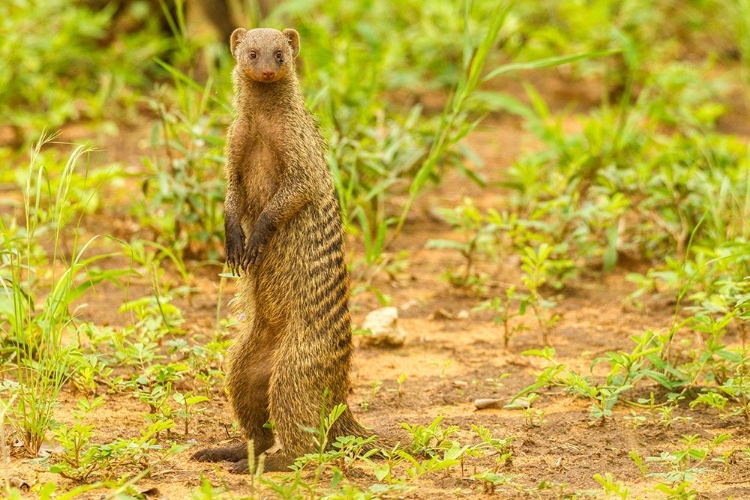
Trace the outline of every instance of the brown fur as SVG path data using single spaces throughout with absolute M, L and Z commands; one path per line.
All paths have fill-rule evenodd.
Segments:
M 326 389 L 326 411 L 347 399 L 352 342 L 348 305 L 349 279 L 344 260 L 341 213 L 325 158 L 325 144 L 304 104 L 293 62 L 299 50 L 299 36 L 295 30 L 237 29 L 231 36 L 231 50 L 237 62 L 234 72 L 236 118 L 229 131 L 227 148 L 225 220 L 227 261 L 232 270 L 242 270 L 237 301 L 251 322 L 231 350 L 228 389 L 235 413 L 258 454 L 273 446 L 273 433 L 262 425 L 272 419 L 282 450 L 266 458 L 266 470 L 284 470 L 297 457 L 313 449 L 312 435 L 300 427 L 318 427 Z M 236 472 L 248 472 L 245 444 L 232 447 L 202 450 L 194 458 L 207 461 L 232 460 Z M 332 435 L 369 435 L 347 409 L 334 426 Z

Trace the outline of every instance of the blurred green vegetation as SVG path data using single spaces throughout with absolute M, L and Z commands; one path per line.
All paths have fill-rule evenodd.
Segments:
M 169 38 L 156 35 L 154 23 L 148 21 L 143 29 L 121 37 L 111 32 L 114 9 L 110 7 L 94 12 L 76 3 L 63 0 L 10 0 L 0 5 L 0 29 L 4 35 L 0 39 L 0 123 L 14 127 L 22 139 L 37 139 L 43 130 L 55 130 L 67 122 L 89 119 L 101 119 L 111 113 L 128 110 L 138 102 L 141 93 L 151 86 L 155 76 L 153 58 L 162 54 L 175 43 Z M 155 19 L 153 13 L 143 12 L 144 19 Z
M 712 408 L 720 418 L 750 418 L 747 336 L 750 317 L 750 145 L 746 117 L 750 101 L 750 0 L 569 0 L 556 2 L 316 0 L 282 0 L 262 25 L 297 28 L 303 38 L 298 72 L 310 107 L 329 146 L 327 152 L 348 232 L 357 249 L 350 264 L 357 291 L 373 290 L 383 302 L 389 298 L 373 284 L 409 261 L 397 239 L 416 217 L 413 207 L 430 187 L 456 177 L 493 192 L 493 207 L 469 197 L 457 206 L 438 207 L 452 237 L 427 241 L 427 247 L 456 252 L 463 266 L 444 270 L 449 285 L 476 295 L 477 310 L 491 310 L 510 350 L 514 334 L 533 328 L 544 345 L 560 318 L 558 306 L 569 284 L 618 269 L 635 285 L 627 306 L 638 308 L 658 296 L 671 299 L 674 320 L 660 331 L 633 335 L 633 351 L 610 351 L 593 363 L 610 371 L 604 378 L 579 374 L 555 360 L 553 348 L 528 351 L 550 363 L 535 383 L 517 395 L 531 403 L 538 388 L 552 384 L 591 401 L 591 420 L 610 418 L 614 404 L 622 401 L 666 415 L 683 399 Z M 135 0 L 116 16 L 114 3 L 95 11 L 81 0 L 4 0 L 0 5 L 0 189 L 9 195 L 0 197 L 0 408 L 31 455 L 52 427 L 66 449 L 55 472 L 78 480 L 113 479 L 112 472 L 163 458 L 177 450 L 156 444 L 177 422 L 188 425 L 207 397 L 217 397 L 223 374 L 220 368 L 234 320 L 224 320 L 220 296 L 213 332 L 202 338 L 182 339 L 182 313 L 172 301 L 193 294 L 192 275 L 200 266 L 222 263 L 224 134 L 232 119 L 231 59 L 225 42 L 191 29 L 181 1 L 172 10 Z M 103 401 L 79 405 L 75 426 L 56 426 L 52 416 L 59 391 L 72 386 L 84 396 L 96 396 L 98 387 L 130 393 L 149 406 L 149 426 L 135 439 L 95 445 L 85 416 Z M 394 453 L 389 458 L 412 467 L 406 479 L 370 462 L 385 491 L 406 491 L 415 477 L 456 465 L 472 449 L 448 438 L 436 421 L 428 428 L 413 426 L 415 442 L 438 443 L 425 462 Z M 463 139 L 485 120 L 505 124 L 517 120 L 536 144 L 500 172 L 489 170 Z M 151 292 L 115 306 L 133 322 L 121 330 L 80 320 L 80 301 L 100 281 L 125 287 L 136 279 Z M 89 149 L 55 141 L 50 134 L 72 130 L 90 139 Z M 497 262 L 518 262 L 517 278 L 510 284 L 488 270 Z M 512 478 L 487 471 L 474 478 L 490 491 Z M 336 456 L 307 457 L 308 462 L 352 461 L 343 442 Z M 506 445 L 477 428 L 485 446 L 507 453 Z M 135 137 L 151 146 L 141 158 L 128 149 Z M 690 495 L 690 481 L 684 478 L 673 487 Z M 601 485 L 617 489 L 611 477 L 599 476 Z M 174 32 L 164 32 L 161 17 L 167 16 Z M 256 12 L 253 2 L 243 2 L 245 12 Z

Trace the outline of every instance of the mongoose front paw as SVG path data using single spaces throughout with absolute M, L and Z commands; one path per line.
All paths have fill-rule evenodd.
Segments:
M 244 258 L 242 262 L 242 267 L 246 272 L 252 264 L 253 265 L 257 263 L 266 245 L 267 236 L 256 230 L 254 230 L 247 242 L 247 244 L 244 255 Z
M 245 248 L 245 235 L 240 226 L 226 228 L 226 260 L 232 274 L 238 275 L 242 265 L 244 246 Z
M 266 215 L 262 215 L 256 223 L 248 239 L 242 264 L 243 269 L 247 271 L 251 265 L 258 263 L 267 243 L 276 229 L 276 225 L 273 223 L 271 218 Z

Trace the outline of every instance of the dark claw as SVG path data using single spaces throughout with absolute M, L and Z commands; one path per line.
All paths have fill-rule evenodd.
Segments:
M 230 472 L 236 474 L 249 474 L 249 463 L 247 459 L 243 459 L 238 461 L 237 461 L 230 464 L 229 467 Z
M 226 227 L 226 258 L 227 264 L 232 274 L 238 275 L 240 270 L 243 258 L 243 253 L 245 246 L 245 236 L 241 226 L 233 224 L 228 224 Z

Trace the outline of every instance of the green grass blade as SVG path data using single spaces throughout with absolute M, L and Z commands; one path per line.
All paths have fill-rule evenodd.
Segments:
M 501 66 L 488 73 L 483 79 L 483 81 L 488 81 L 502 74 L 517 71 L 540 69 L 554 67 L 583 60 L 610 56 L 621 52 L 620 48 L 611 50 L 581 53 L 573 55 L 561 56 L 546 58 L 528 62 L 514 63 Z

